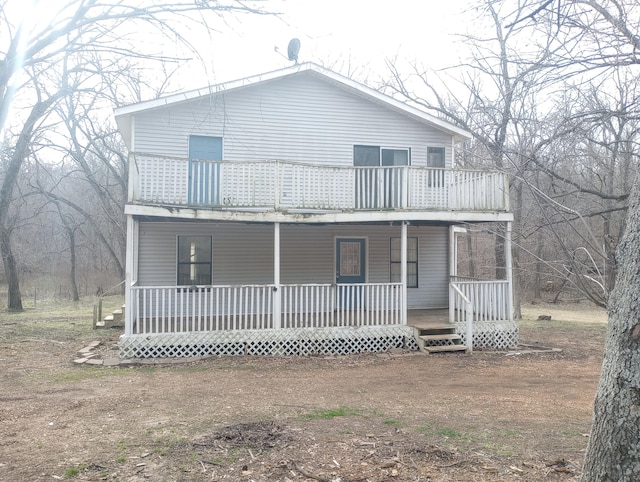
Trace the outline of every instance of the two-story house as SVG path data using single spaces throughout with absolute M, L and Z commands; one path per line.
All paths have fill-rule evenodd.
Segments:
M 512 319 L 512 288 L 510 258 L 506 267 L 506 280 L 482 280 L 456 277 L 456 235 L 466 223 L 489 222 L 506 224 L 506 247 L 509 254 L 512 215 L 509 211 L 507 178 L 500 172 L 461 170 L 454 167 L 455 146 L 470 137 L 465 130 L 312 63 L 307 63 L 244 79 L 116 109 L 116 121 L 130 151 L 129 197 L 125 210 L 127 221 L 126 296 L 125 331 L 120 344 L 124 357 L 183 356 L 210 354 L 339 354 L 441 345 L 470 350 L 472 346 L 508 347 L 517 344 L 517 328 Z M 452 329 L 439 332 L 418 331 L 426 325 Z

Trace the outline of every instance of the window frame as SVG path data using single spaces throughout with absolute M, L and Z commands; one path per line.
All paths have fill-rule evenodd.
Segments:
M 407 288 L 419 288 L 419 238 L 415 236 L 407 237 L 407 266 L 411 265 L 415 265 L 415 284 L 409 284 L 409 270 L 407 270 Z M 399 249 L 400 256 L 400 260 L 394 260 L 393 253 L 394 253 L 393 244 L 394 240 L 398 240 L 398 243 L 401 243 L 401 237 L 390 237 L 389 252 L 389 278 L 390 282 L 401 282 L 401 275 L 394 275 L 394 271 L 392 267 L 394 266 L 400 265 L 400 272 L 402 263 L 401 256 L 401 244 Z M 415 240 L 415 260 L 411 260 L 409 257 L 411 251 L 409 248 L 410 240 Z M 394 276 L 399 276 L 400 280 L 394 280 Z
M 411 147 L 395 147 L 374 145 L 358 144 L 353 145 L 353 165 L 356 167 L 393 167 L 396 165 L 386 165 L 382 164 L 383 160 L 383 151 L 403 151 L 407 153 L 407 166 L 411 165 Z M 356 164 L 356 152 L 358 148 L 363 148 L 372 150 L 377 148 L 377 164 Z
M 440 146 L 427 146 L 427 167 L 433 168 L 444 169 L 446 168 L 446 147 Z M 441 165 L 435 165 L 432 163 L 430 154 L 437 152 L 442 153 L 442 158 Z
M 213 243 L 212 236 L 208 235 L 203 235 L 196 234 L 192 235 L 177 235 L 176 240 L 176 286 L 212 285 L 213 281 Z M 200 251 L 204 253 L 208 253 L 208 258 L 203 261 L 198 260 L 194 261 L 181 261 L 181 240 L 186 240 L 190 238 L 199 238 L 208 240 L 208 248 Z M 181 278 L 181 267 L 188 266 L 192 267 L 192 269 L 196 269 L 197 266 L 205 266 L 208 265 L 208 269 L 206 272 L 208 276 L 208 282 L 202 283 L 196 283 L 191 277 L 186 283 Z M 196 249 L 192 245 L 192 249 Z

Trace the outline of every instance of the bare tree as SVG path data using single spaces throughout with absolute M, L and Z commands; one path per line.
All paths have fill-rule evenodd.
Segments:
M 608 331 L 601 377 L 595 400 L 594 415 L 582 477 L 583 482 L 618 481 L 628 482 L 640 480 L 640 439 L 637 434 L 640 423 L 640 312 L 638 297 L 640 289 L 640 176 L 635 175 L 628 201 L 628 208 L 624 233 L 615 253 L 618 273 L 615 286 L 608 300 L 609 318 Z M 640 63 L 637 53 L 640 49 L 640 6 L 633 0 L 549 0 L 528 2 L 529 14 L 516 18 L 514 22 L 522 25 L 533 24 L 538 13 L 548 21 L 556 17 L 557 31 L 554 36 L 567 45 L 566 54 L 560 58 L 567 65 L 575 65 L 575 71 L 597 75 L 607 71 L 622 72 L 628 69 L 637 77 L 637 67 Z M 623 127 L 627 122 L 617 121 L 607 127 L 615 140 L 612 144 L 600 135 L 591 137 L 590 145 L 610 150 L 610 162 L 603 164 L 604 173 L 611 173 L 612 166 L 620 163 L 619 148 L 629 153 L 622 155 L 622 164 L 627 165 L 625 156 L 637 157 L 637 153 L 629 149 L 629 133 Z M 626 120 L 638 117 L 638 96 L 634 94 L 622 104 Z M 611 196 L 614 185 L 604 182 L 603 197 Z M 605 108 L 603 114 L 619 118 L 619 107 L 613 110 Z M 575 183 L 572 179 L 567 179 L 567 184 Z M 557 9 L 552 8 L 557 1 Z
M 521 217 L 522 179 L 528 167 L 531 145 L 536 141 L 531 137 L 536 131 L 536 125 L 530 121 L 535 118 L 537 109 L 536 95 L 548 80 L 542 67 L 547 64 L 555 50 L 552 42 L 539 46 L 538 50 L 520 53 L 519 27 L 506 26 L 504 6 L 501 2 L 486 0 L 478 2 L 479 13 L 489 19 L 491 31 L 482 36 L 466 34 L 462 37 L 472 53 L 470 60 L 447 70 L 451 82 L 442 81 L 439 74 L 413 64 L 413 76 L 409 77 L 403 75 L 394 61 L 388 63 L 392 79 L 386 83 L 385 88 L 442 116 L 466 129 L 474 136 L 473 155 L 475 166 L 489 166 L 505 171 L 519 174 L 511 184 L 511 194 L 514 213 L 514 250 L 513 257 L 517 276 L 519 256 L 518 252 Z M 499 224 L 495 228 L 495 276 L 504 278 L 506 262 L 503 227 Z M 519 296 L 514 304 L 516 318 L 520 316 Z M 447 95 L 441 94 L 443 88 Z
M 0 45 L 0 133 L 15 132 L 13 147 L 0 184 L 0 249 L 8 281 L 8 309 L 21 310 L 22 304 L 15 258 L 11 248 L 10 231 L 7 227 L 7 217 L 18 175 L 23 164 L 30 154 L 31 140 L 39 125 L 52 114 L 52 109 L 64 98 L 79 89 L 90 89 L 95 86 L 92 80 L 101 74 L 101 69 L 110 63 L 116 64 L 123 59 L 139 59 L 147 62 L 172 60 L 150 42 L 143 41 L 135 32 L 156 33 L 163 38 L 171 37 L 178 40 L 186 50 L 197 56 L 197 49 L 182 32 L 187 24 L 213 25 L 225 14 L 243 13 L 262 14 L 268 13 L 259 6 L 264 0 L 180 0 L 156 2 L 149 1 L 132 4 L 123 0 L 68 0 L 50 17 L 42 16 L 39 22 L 22 23 L 11 15 L 24 9 L 15 2 L 6 1 L 1 3 L 0 22 L 4 43 Z M 18 106 L 29 106 L 24 110 Z

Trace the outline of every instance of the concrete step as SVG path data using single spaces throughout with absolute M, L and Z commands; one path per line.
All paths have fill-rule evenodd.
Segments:
M 444 345 L 440 346 L 426 346 L 422 349 L 428 353 L 456 352 L 466 351 L 467 347 L 464 345 Z
M 103 327 L 107 328 L 116 327 L 120 327 L 124 326 L 124 320 L 122 319 L 122 315 L 119 316 L 109 315 L 105 317 L 104 318 Z

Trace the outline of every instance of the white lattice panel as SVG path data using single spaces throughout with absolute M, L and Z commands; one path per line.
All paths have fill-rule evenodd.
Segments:
M 519 333 L 516 323 L 504 321 L 498 322 L 474 322 L 473 329 L 473 348 L 493 348 L 497 349 L 512 348 L 517 346 L 519 342 Z M 456 323 L 456 330 L 462 337 L 462 343 L 467 345 L 466 338 L 466 327 L 465 323 Z
M 199 333 L 195 332 L 145 335 L 123 335 L 120 340 L 120 357 L 127 358 L 187 357 L 213 355 L 254 355 L 287 356 L 322 355 L 345 355 L 366 352 L 383 352 L 395 348 L 414 350 L 418 349 L 411 327 L 400 325 L 353 328 L 266 330 L 249 330 Z

